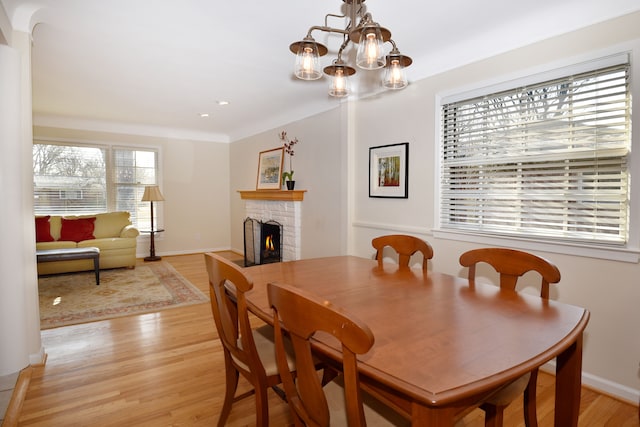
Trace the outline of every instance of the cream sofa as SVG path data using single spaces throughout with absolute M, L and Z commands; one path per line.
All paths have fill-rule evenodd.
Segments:
M 131 224 L 129 212 L 112 212 L 92 215 L 72 216 L 36 216 L 36 250 L 71 248 L 96 247 L 100 249 L 99 265 L 101 269 L 124 267 L 134 268 L 136 263 L 136 248 L 139 231 Z M 38 263 L 38 274 L 50 274 L 90 270 L 94 269 L 92 259 Z

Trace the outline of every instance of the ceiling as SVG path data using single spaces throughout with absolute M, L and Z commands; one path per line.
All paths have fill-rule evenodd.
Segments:
M 137 134 L 229 142 L 336 107 L 342 101 L 329 97 L 327 79 L 311 82 L 297 80 L 293 75 L 294 56 L 289 50 L 289 44 L 302 39 L 311 26 L 324 24 L 325 14 L 342 14 L 345 4 L 339 0 L 232 0 L 0 0 L 15 29 L 33 32 L 32 65 L 34 124 L 60 124 L 79 129 L 112 130 Z M 639 0 L 483 0 L 452 0 L 445 2 L 409 0 L 367 0 L 365 4 L 376 22 L 389 29 L 400 51 L 414 60 L 407 70 L 410 82 L 464 64 L 640 9 Z M 351 79 L 358 97 L 380 93 L 378 72 L 360 71 Z M 342 41 L 342 36 L 315 31 L 313 37 L 329 47 L 329 54 L 322 58 L 323 66 L 330 65 Z M 344 19 L 328 18 L 331 26 L 345 28 Z M 217 101 L 228 101 L 229 105 L 219 106 Z

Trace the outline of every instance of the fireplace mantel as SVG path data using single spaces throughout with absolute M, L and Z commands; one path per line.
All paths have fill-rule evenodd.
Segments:
M 304 197 L 304 193 L 308 190 L 238 190 L 243 200 L 257 200 L 290 201 L 303 201 Z

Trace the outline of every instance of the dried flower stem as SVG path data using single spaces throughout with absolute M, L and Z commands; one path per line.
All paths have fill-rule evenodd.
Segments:
M 298 139 L 294 138 L 290 140 L 287 139 L 287 135 L 286 131 L 282 131 L 279 135 L 280 140 L 283 142 L 284 150 L 285 148 L 285 153 L 289 155 L 289 172 L 283 172 L 283 178 L 287 180 L 292 180 L 294 172 L 292 168 L 292 158 L 295 154 L 293 146 L 298 143 Z

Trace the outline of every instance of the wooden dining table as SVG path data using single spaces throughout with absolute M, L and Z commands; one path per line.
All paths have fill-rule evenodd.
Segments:
M 379 267 L 375 260 L 351 256 L 338 256 L 258 265 L 244 269 L 255 285 L 246 295 L 250 311 L 265 321 L 274 323 L 265 288 L 268 282 L 284 283 L 308 290 L 353 314 L 369 326 L 375 336 L 375 343 L 369 352 L 358 357 L 361 383 L 394 404 L 409 416 L 413 426 L 451 426 L 464 409 L 473 405 L 501 386 L 556 358 L 555 426 L 561 427 L 577 426 L 580 403 L 583 333 L 589 319 L 589 312 L 585 309 L 532 295 L 503 290 L 492 284 L 470 283 L 468 279 L 431 271 L 425 273 L 420 269 L 401 269 L 390 263 Z M 339 344 L 327 336 L 315 335 L 314 348 L 321 356 L 339 362 L 341 355 Z

